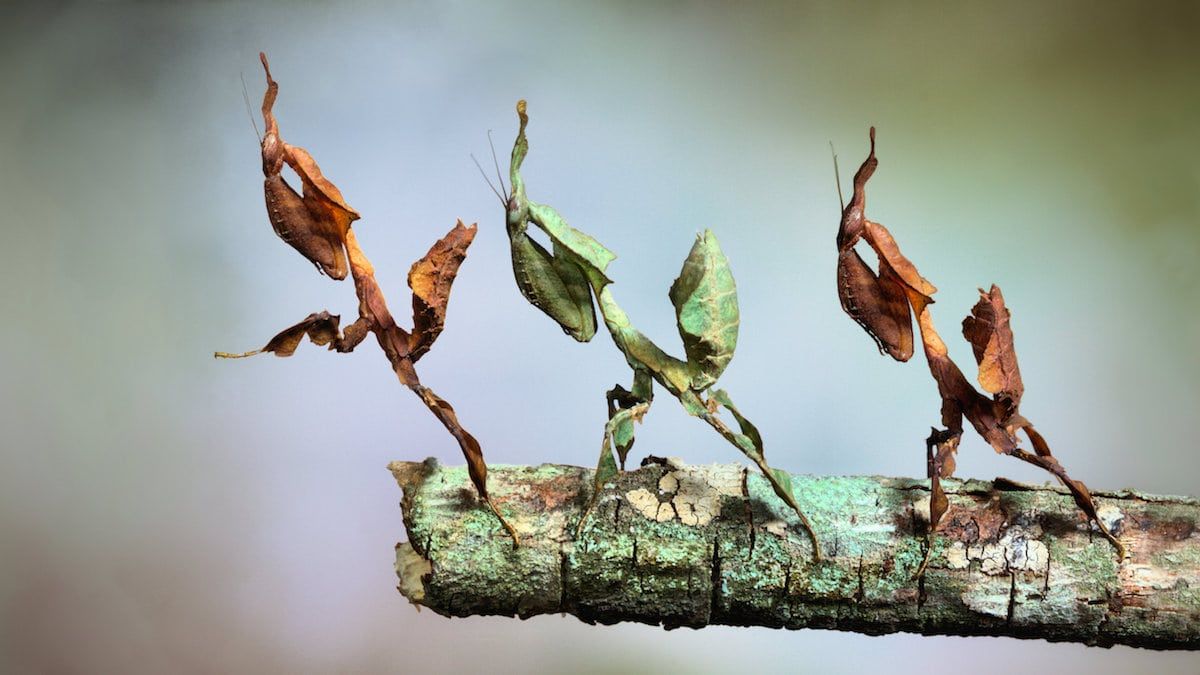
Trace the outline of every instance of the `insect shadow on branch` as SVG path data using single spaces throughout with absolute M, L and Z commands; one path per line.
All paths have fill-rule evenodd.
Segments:
M 724 390 L 712 389 L 734 355 L 740 320 L 734 277 L 714 234 L 708 229 L 697 238 L 668 294 L 674 308 L 686 359 L 672 357 L 634 327 L 613 296 L 607 269 L 616 256 L 592 237 L 568 225 L 554 208 L 529 200 L 520 168 L 528 152 L 526 101 L 517 104 L 520 127 L 511 155 L 510 172 L 511 189 L 505 207 L 514 275 L 520 292 L 530 303 L 554 320 L 566 334 L 581 342 L 590 342 L 597 329 L 596 306 L 612 339 L 634 373 L 630 390 L 618 385 L 607 393 L 608 415 L 591 496 L 578 524 L 579 536 L 604 486 L 622 470 L 634 440 L 634 423 L 642 420 L 652 404 L 654 382 L 672 394 L 689 414 L 703 420 L 759 467 L 777 495 L 795 514 L 811 539 L 814 559 L 821 559 L 817 534 L 796 501 L 789 473 L 770 468 L 764 456 L 762 436 L 751 422 L 742 415 Z M 549 250 L 531 238 L 527 232 L 531 224 L 549 236 Z M 722 407 L 729 411 L 739 428 L 735 432 L 717 414 Z
M 957 449 L 963 433 L 963 417 L 999 453 L 1011 456 L 1051 472 L 1069 491 L 1079 509 L 1115 547 L 1119 561 L 1125 557 L 1124 547 L 1099 518 L 1091 493 L 1083 482 L 1071 478 L 1053 455 L 1046 440 L 1018 410 L 1024 389 L 1015 352 L 1009 312 L 998 285 L 980 291 L 980 298 L 962 324 L 963 335 L 971 345 L 978 367 L 978 382 L 990 398 L 976 390 L 953 361 L 934 326 L 930 311 L 936 288 L 919 274 L 914 264 L 904 256 L 887 228 L 865 217 L 865 185 L 876 170 L 875 129 L 870 128 L 870 153 L 854 176 L 852 199 L 843 209 L 837 239 L 837 286 L 842 309 L 873 338 L 880 351 L 899 361 L 907 361 L 915 351 L 911 316 L 915 315 L 926 359 L 940 396 L 942 429 L 935 428 L 926 440 L 926 465 L 931 484 L 930 516 L 925 555 L 916 575 L 921 575 L 927 565 L 936 530 L 950 503 L 939 481 L 953 474 Z M 878 273 L 872 270 L 854 248 L 863 239 L 878 255 Z M 1024 432 L 1034 452 L 1021 447 L 1017 432 Z
M 476 225 L 466 226 L 460 221 L 411 266 L 407 280 L 412 292 L 413 327 L 410 333 L 396 324 L 374 275 L 374 268 L 359 246 L 351 224 L 361 216 L 349 206 L 340 191 L 322 173 L 308 151 L 283 141 L 273 109 L 279 86 L 272 78 L 265 53 L 260 55 L 268 84 L 261 109 L 266 128 L 261 144 L 267 214 L 276 234 L 317 267 L 318 271 L 337 281 L 351 275 L 358 300 L 358 318 L 341 330 L 340 317 L 321 310 L 272 337 L 263 348 L 239 354 L 215 352 L 217 358 L 241 358 L 269 352 L 281 357 L 291 356 L 306 336 L 312 343 L 340 353 L 349 353 L 372 332 L 401 383 L 416 395 L 457 441 L 468 464 L 468 473 L 481 501 L 490 509 L 517 547 L 519 540 L 516 530 L 506 521 L 487 491 L 487 469 L 480 444 L 460 423 L 452 406 L 420 381 L 414 366 L 429 351 L 444 327 L 451 287 L 477 231 Z M 303 185 L 300 195 L 281 176 L 284 163 L 294 171 Z

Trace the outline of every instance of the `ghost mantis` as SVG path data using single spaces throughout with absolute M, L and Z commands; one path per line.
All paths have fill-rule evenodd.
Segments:
M 870 128 L 870 153 L 854 176 L 852 200 L 843 209 L 838 235 L 838 293 L 844 311 L 874 339 L 879 349 L 899 361 L 907 361 L 915 352 L 911 316 L 915 314 L 926 359 L 942 400 L 942 429 L 934 429 L 926 442 L 927 475 L 931 482 L 930 516 L 925 555 L 916 575 L 922 574 L 928 562 L 934 534 L 950 503 L 939 481 L 952 475 L 965 417 L 995 451 L 1039 467 L 1054 475 L 1069 491 L 1077 506 L 1116 549 L 1118 560 L 1124 559 L 1125 549 L 1100 518 L 1090 492 L 1083 482 L 1071 478 L 1053 455 L 1046 440 L 1018 410 L 1024 388 L 1016 358 L 1008 310 L 998 285 L 980 293 L 980 298 L 962 325 L 964 336 L 971 345 L 978 367 L 978 382 L 991 398 L 977 392 L 948 354 L 947 348 L 934 327 L 929 307 L 936 288 L 919 274 L 914 264 L 904 256 L 887 228 L 865 218 L 865 186 L 879 164 L 875 154 L 875 128 Z M 879 256 L 879 273 L 873 272 L 853 247 L 862 238 Z M 1022 430 L 1033 448 L 1033 453 L 1021 448 L 1017 433 Z
M 407 281 L 412 290 L 413 328 L 410 333 L 396 324 L 374 275 L 374 269 L 357 242 L 351 223 L 361 218 L 332 183 L 325 178 L 307 150 L 283 142 L 273 110 L 279 85 L 273 80 L 265 54 L 259 54 L 268 84 L 261 109 L 266 129 L 261 144 L 267 213 L 275 233 L 335 281 L 351 275 L 359 303 L 359 317 L 343 330 L 339 329 L 340 317 L 322 310 L 275 335 L 263 348 L 239 354 L 216 352 L 217 358 L 242 358 L 266 352 L 282 357 L 291 356 L 306 335 L 312 343 L 340 353 L 349 353 L 372 332 L 401 383 L 416 395 L 457 441 L 468 464 L 468 473 L 481 500 L 489 509 L 518 546 L 518 532 L 506 521 L 487 492 L 487 468 L 479 442 L 461 426 L 451 405 L 421 383 L 414 366 L 425 355 L 443 330 L 452 284 L 478 229 L 474 224 L 467 228 L 461 221 L 411 266 Z M 303 195 L 297 194 L 281 175 L 284 163 L 294 170 L 303 184 Z
M 612 339 L 634 373 L 630 390 L 618 385 L 606 394 L 609 412 L 590 498 L 576 532 L 581 533 L 604 485 L 621 471 L 634 440 L 634 422 L 640 422 L 651 406 L 654 382 L 672 394 L 689 414 L 701 419 L 755 463 L 770 483 L 775 493 L 795 513 L 811 539 L 814 559 L 820 560 L 820 548 L 816 533 L 795 499 L 789 474 L 770 468 L 764 456 L 762 438 L 753 424 L 741 414 L 725 391 L 713 387 L 733 356 L 739 328 L 739 313 L 734 280 L 727 260 L 711 230 L 699 235 L 669 291 L 687 360 L 670 356 L 634 327 L 613 296 L 607 269 L 616 256 L 592 237 L 569 226 L 554 208 L 529 200 L 520 170 L 528 151 L 526 102 L 516 104 L 520 125 L 510 161 L 511 190 L 505 204 L 514 274 L 519 290 L 529 302 L 556 321 L 563 331 L 578 341 L 589 342 L 596 332 L 596 306 Z M 527 235 L 530 223 L 550 237 L 550 251 Z M 740 429 L 734 432 L 717 414 L 722 407 L 728 410 Z

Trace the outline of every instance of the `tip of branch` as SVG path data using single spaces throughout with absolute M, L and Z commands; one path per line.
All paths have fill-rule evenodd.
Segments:
M 420 488 L 429 475 L 437 468 L 438 462 L 436 458 L 431 457 L 422 462 L 400 461 L 394 461 L 388 464 L 388 469 L 392 473 L 400 488 L 406 492 L 414 491 Z

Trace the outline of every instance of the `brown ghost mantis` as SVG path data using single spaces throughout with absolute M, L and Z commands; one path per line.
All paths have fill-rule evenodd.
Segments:
M 963 324 L 963 335 L 972 346 L 979 370 L 978 381 L 991 398 L 977 392 L 952 360 L 934 326 L 929 309 L 935 289 L 902 253 L 886 227 L 865 218 L 865 185 L 878 165 L 875 153 L 875 128 L 870 129 L 871 152 L 855 174 L 851 202 L 844 207 L 837 239 L 839 255 L 837 272 L 839 297 L 844 311 L 865 329 L 881 350 L 900 362 L 909 360 L 914 350 L 911 312 L 915 313 L 925 355 L 942 400 L 942 429 L 934 429 L 926 442 L 927 474 L 931 481 L 930 519 L 925 559 L 917 573 L 923 573 L 938 523 L 948 508 L 948 501 L 939 480 L 953 475 L 956 453 L 963 430 L 963 416 L 998 453 L 1006 454 L 1047 470 L 1066 486 L 1081 511 L 1116 548 L 1118 559 L 1124 559 L 1124 547 L 1099 518 L 1091 495 L 1083 482 L 1071 478 L 1051 453 L 1048 443 L 1018 409 L 1023 387 L 1015 353 L 1009 313 L 999 288 L 994 285 L 982 295 Z M 860 239 L 864 239 L 879 256 L 879 273 L 874 273 L 853 248 Z M 1018 430 L 1024 432 L 1035 452 L 1019 448 Z
M 277 334 L 263 348 L 240 354 L 216 353 L 217 358 L 242 358 L 267 351 L 281 357 L 291 356 L 306 335 L 312 343 L 343 354 L 351 351 L 372 332 L 402 384 L 416 394 L 457 441 L 467 461 L 469 475 L 481 500 L 487 505 L 517 545 L 517 532 L 503 517 L 487 492 L 487 469 L 479 442 L 461 426 L 451 405 L 421 383 L 413 365 L 428 351 L 443 329 L 452 284 L 477 230 L 476 226 L 465 227 L 461 221 L 409 269 L 408 284 L 412 290 L 413 326 L 411 333 L 396 325 L 374 276 L 374 269 L 363 252 L 350 225 L 361 216 L 347 204 L 338 188 L 325 178 L 307 150 L 283 142 L 273 110 L 279 86 L 272 78 L 265 54 L 259 53 L 268 83 L 261 110 L 267 131 L 261 141 L 266 205 L 269 218 L 276 233 L 330 278 L 340 280 L 351 274 L 359 303 L 359 317 L 343 330 L 339 330 L 340 317 L 322 310 Z M 298 194 L 280 175 L 285 162 L 301 178 L 303 194 Z

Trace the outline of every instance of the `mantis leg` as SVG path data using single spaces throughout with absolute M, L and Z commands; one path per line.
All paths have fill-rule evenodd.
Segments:
M 653 381 L 650 375 L 644 371 L 638 369 L 635 373 L 631 391 L 625 389 L 619 384 L 605 394 L 608 406 L 608 419 L 612 420 L 620 410 L 633 408 L 640 404 L 646 404 L 647 408 L 652 401 L 653 395 L 652 387 Z M 618 455 L 620 471 L 624 471 L 628 453 L 635 439 L 630 429 L 628 443 L 624 445 L 617 443 L 616 449 Z
M 263 353 L 271 353 L 281 357 L 291 356 L 306 336 L 316 346 L 326 346 L 329 350 L 345 353 L 350 352 L 364 340 L 371 327 L 369 320 L 362 316 L 343 330 L 339 330 L 340 317 L 322 311 L 311 314 L 300 322 L 281 331 L 261 348 L 241 353 L 214 352 L 214 357 L 224 359 L 237 359 L 250 357 Z
M 943 430 L 933 429 L 926 442 L 927 476 L 931 482 L 930 505 L 930 517 L 925 539 L 925 551 L 921 562 L 913 578 L 919 578 L 924 574 L 930 559 L 937 527 L 948 508 L 948 500 L 940 484 L 940 479 L 951 475 L 955 467 L 954 456 L 961 438 L 961 430 L 947 429 Z
M 600 444 L 600 460 L 596 466 L 595 475 L 592 480 L 592 495 L 588 499 L 587 505 L 580 516 L 580 522 L 575 531 L 575 539 L 579 538 L 583 531 L 583 525 L 588 519 L 600 498 L 600 492 L 604 489 L 604 485 L 614 479 L 621 470 L 617 466 L 617 460 L 612 455 L 613 446 L 616 446 L 623 466 L 625 461 L 625 455 L 634 442 L 634 422 L 640 422 L 650 409 L 649 401 L 641 401 L 627 408 L 623 407 L 613 413 L 604 426 L 604 440 Z M 620 448 L 625 448 L 624 454 Z
M 488 507 L 512 539 L 514 549 L 519 548 L 519 537 L 517 531 L 503 516 L 491 498 L 487 490 L 487 467 L 484 461 L 481 448 L 478 442 L 459 422 L 456 413 L 451 405 L 431 390 L 414 379 L 411 383 L 405 383 L 421 400 L 458 442 L 468 465 L 469 476 L 480 498 Z
M 1115 547 L 1118 555 L 1118 561 L 1123 560 L 1125 556 L 1125 547 L 1109 530 L 1099 517 L 1087 487 L 1081 482 L 1070 478 L 1065 469 L 1050 453 L 1049 447 L 1042 436 L 1030 424 L 1026 424 L 1023 428 L 1033 444 L 1036 454 L 1032 454 L 1020 448 L 1015 448 L 1008 454 L 1050 472 L 1068 489 L 1077 505 L 1091 521 L 1095 522 L 1102 535 Z
M 795 513 L 810 537 L 813 547 L 813 560 L 818 563 L 821 559 L 820 543 L 814 528 L 795 500 L 790 476 L 786 472 L 773 470 L 765 460 L 761 436 L 754 425 L 740 414 L 724 390 L 713 390 L 708 401 L 702 405 L 703 412 L 697 415 L 716 430 L 721 435 L 755 463 L 770 483 L 775 492 Z M 716 414 L 717 405 L 727 408 L 738 422 L 741 433 L 732 431 Z M 685 409 L 689 407 L 685 402 Z

